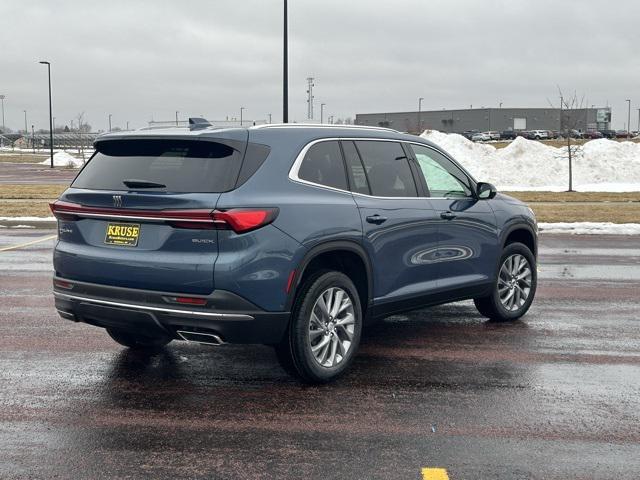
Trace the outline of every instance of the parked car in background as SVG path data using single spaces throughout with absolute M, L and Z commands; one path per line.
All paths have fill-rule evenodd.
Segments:
M 516 131 L 514 130 L 508 130 L 501 132 L 500 137 L 504 140 L 513 140 L 518 136 Z
M 584 138 L 582 132 L 578 130 L 573 129 L 569 131 L 569 136 L 572 138 L 576 139 L 580 139 Z
M 597 139 L 604 138 L 603 134 L 601 132 L 597 131 L 588 131 L 583 133 L 583 138 L 588 139 Z
M 559 132 L 555 130 L 548 130 L 548 138 L 551 139 L 555 139 L 559 138 Z
M 538 140 L 547 139 L 549 138 L 547 130 L 533 130 L 529 132 L 530 136 L 530 138 Z
M 629 135 L 628 131 L 624 130 L 617 130 L 616 133 L 616 138 L 625 138 L 629 137 Z
M 604 138 L 612 139 L 616 138 L 616 131 L 614 130 L 600 130 L 601 135 L 602 134 Z
M 491 139 L 490 135 L 486 132 L 479 132 L 472 135 L 471 140 L 475 142 L 482 141 L 490 141 Z
M 273 345 L 279 360 L 309 383 L 322 383 L 335 379 L 347 369 L 356 355 L 362 332 L 371 322 L 389 315 L 460 300 L 473 299 L 480 314 L 496 321 L 515 321 L 528 311 L 537 289 L 537 225 L 533 211 L 517 199 L 498 193 L 493 185 L 477 181 L 439 147 L 419 137 L 386 129 L 320 125 L 264 125 L 259 127 L 219 129 L 200 119 L 189 119 L 192 127 L 105 134 L 95 141 L 95 153 L 69 187 L 51 207 L 58 221 L 59 236 L 53 254 L 55 307 L 62 318 L 103 328 L 116 343 L 141 352 L 162 348 L 175 339 L 205 344 L 242 343 Z
M 501 138 L 500 132 L 494 131 L 486 131 L 488 132 L 484 132 L 489 135 L 491 141 L 492 140 L 500 140 Z
M 479 133 L 479 130 L 467 130 L 469 131 L 465 131 L 461 134 L 465 137 L 470 140 L 472 140 L 473 135 Z
M 522 137 L 526 139 L 532 139 L 531 133 L 529 131 L 525 130 L 520 130 L 515 132 L 518 137 Z

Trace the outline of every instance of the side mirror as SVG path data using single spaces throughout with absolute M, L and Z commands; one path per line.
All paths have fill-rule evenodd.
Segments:
M 497 190 L 495 186 L 489 183 L 483 182 L 479 182 L 476 186 L 476 194 L 479 199 L 491 199 L 495 197 L 497 193 Z

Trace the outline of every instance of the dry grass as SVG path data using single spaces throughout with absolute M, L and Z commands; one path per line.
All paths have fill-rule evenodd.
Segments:
M 20 153 L 0 153 L 0 163 L 39 163 L 51 157 L 47 154 L 42 154 Z
M 560 203 L 556 204 L 537 204 L 533 203 L 530 206 L 536 214 L 538 222 L 602 222 L 625 223 L 640 223 L 640 204 L 636 203 L 620 203 L 616 204 L 612 203 L 592 204 L 587 205 L 581 204 Z
M 640 192 L 625 192 L 621 193 L 599 192 L 549 192 L 543 191 L 541 192 L 503 192 L 506 194 L 528 203 L 535 202 L 640 202 Z
M 57 199 L 63 191 L 68 187 L 64 185 L 48 184 L 35 185 L 31 184 L 27 185 L 15 184 L 0 184 L 0 199 Z
M 0 217 L 21 217 L 25 216 L 48 217 L 52 215 L 47 201 L 31 201 L 7 202 L 0 200 Z

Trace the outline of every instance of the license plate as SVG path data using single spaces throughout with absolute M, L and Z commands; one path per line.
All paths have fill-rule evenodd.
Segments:
M 104 242 L 106 244 L 124 246 L 129 246 L 133 247 L 137 246 L 140 232 L 140 224 L 120 223 L 109 223 L 106 230 L 106 234 Z

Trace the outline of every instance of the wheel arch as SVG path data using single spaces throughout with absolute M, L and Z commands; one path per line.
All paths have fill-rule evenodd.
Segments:
M 502 249 L 504 249 L 508 244 L 516 242 L 522 243 L 528 247 L 537 259 L 537 236 L 533 228 L 528 223 L 518 223 L 508 227 L 508 228 L 503 231 L 502 236 Z
M 356 242 L 344 240 L 345 241 L 329 241 L 312 247 L 305 255 L 296 268 L 287 299 L 287 310 L 291 311 L 297 294 L 306 276 L 325 262 L 329 266 L 334 267 L 342 262 L 344 268 L 337 268 L 351 278 L 358 290 L 365 316 L 370 309 L 373 295 L 373 273 L 371 261 L 365 249 Z M 357 257 L 362 268 L 362 272 L 350 273 L 346 269 Z M 366 276 L 366 280 L 364 285 L 355 278 L 362 275 Z

